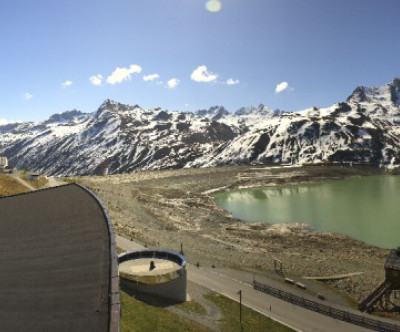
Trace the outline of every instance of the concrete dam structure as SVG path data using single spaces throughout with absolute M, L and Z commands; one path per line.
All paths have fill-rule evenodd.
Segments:
M 0 331 L 20 331 L 41 332 L 45 331 L 104 332 L 119 332 L 120 309 L 118 267 L 115 237 L 111 222 L 104 207 L 95 195 L 82 186 L 73 184 L 64 186 L 0 198 Z

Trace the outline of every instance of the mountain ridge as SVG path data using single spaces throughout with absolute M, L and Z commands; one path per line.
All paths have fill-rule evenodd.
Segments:
M 257 163 L 284 163 L 357 162 L 377 165 L 389 163 L 400 156 L 400 78 L 395 78 L 391 83 L 378 87 L 357 87 L 345 102 L 339 102 L 328 108 L 311 108 L 297 112 L 286 112 L 261 105 L 241 108 L 234 112 L 228 112 L 222 105 L 195 112 L 171 111 L 160 108 L 143 109 L 138 105 L 127 105 L 107 98 L 93 114 L 74 110 L 52 115 L 46 121 L 9 124 L 0 126 L 0 154 L 8 157 L 12 165 L 53 175 L 76 175 L 109 174 L 165 168 L 200 167 Z

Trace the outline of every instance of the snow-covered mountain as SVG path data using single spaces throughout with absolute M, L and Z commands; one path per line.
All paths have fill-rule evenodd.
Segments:
M 393 157 L 400 158 L 400 79 L 394 79 L 391 83 L 378 87 L 357 87 L 346 102 L 338 103 L 328 108 L 314 108 L 292 113 L 274 110 L 262 105 L 240 109 L 233 114 L 218 106 L 195 112 L 171 112 L 160 108 L 144 109 L 136 105 L 125 105 L 107 99 L 95 113 L 83 113 L 76 110 L 54 115 L 44 122 L 17 123 L 0 126 L 0 155 L 8 156 L 10 164 L 23 168 L 55 175 L 108 174 L 148 169 L 215 166 L 219 165 L 257 163 L 310 163 L 347 161 L 378 164 L 389 163 Z

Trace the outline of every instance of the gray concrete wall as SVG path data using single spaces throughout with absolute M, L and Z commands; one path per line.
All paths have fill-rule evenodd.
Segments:
M 137 283 L 131 280 L 123 279 L 125 278 L 120 277 L 121 287 L 127 287 L 133 291 L 162 297 L 180 302 L 185 302 L 187 298 L 187 273 L 186 269 L 182 270 L 179 278 L 167 282 L 155 284 L 149 284 Z

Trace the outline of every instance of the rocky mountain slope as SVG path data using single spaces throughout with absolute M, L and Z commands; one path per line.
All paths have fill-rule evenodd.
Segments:
M 378 87 L 357 87 L 346 101 L 338 103 L 328 108 L 314 108 L 292 113 L 273 110 L 263 105 L 240 109 L 232 114 L 220 106 L 192 113 L 186 112 L 171 112 L 160 108 L 144 109 L 136 105 L 132 106 L 106 100 L 95 113 L 83 113 L 76 110 L 54 115 L 44 122 L 17 123 L 0 126 L 0 154 L 9 157 L 10 165 L 55 175 L 110 174 L 145 169 L 195 167 L 255 163 L 295 163 L 350 162 L 381 164 L 389 163 L 400 156 L 400 79 L 394 79 L 391 83 Z

